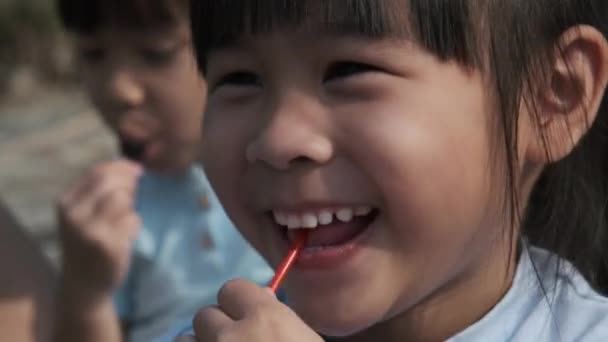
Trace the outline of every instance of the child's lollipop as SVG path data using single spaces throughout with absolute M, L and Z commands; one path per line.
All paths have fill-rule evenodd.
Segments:
M 305 229 L 301 229 L 298 233 L 298 235 L 295 241 L 291 247 L 287 255 L 279 266 L 269 286 L 276 294 L 284 280 L 288 272 L 293 265 L 297 259 L 306 242 L 308 235 L 309 231 Z

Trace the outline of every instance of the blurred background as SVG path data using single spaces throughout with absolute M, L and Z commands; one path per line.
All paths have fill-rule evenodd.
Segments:
M 112 138 L 95 115 L 79 86 L 76 67 L 73 62 L 68 39 L 61 31 L 53 7 L 53 0 L 0 0 L 0 199 L 12 212 L 27 232 L 41 247 L 46 254 L 56 266 L 59 256 L 54 215 L 54 201 L 67 186 L 92 163 L 111 158 L 115 152 Z

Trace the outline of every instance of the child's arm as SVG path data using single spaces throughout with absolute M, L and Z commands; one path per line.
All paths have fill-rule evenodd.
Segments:
M 62 292 L 59 297 L 60 307 L 57 319 L 56 341 L 76 342 L 77 341 L 103 341 L 114 342 L 125 341 L 118 318 L 114 310 L 112 302 L 103 299 L 96 303 L 92 303 L 87 300 L 81 300 L 73 294 Z
M 139 167 L 127 161 L 117 161 L 96 167 L 61 199 L 58 210 L 61 227 L 61 235 L 63 246 L 63 272 L 61 281 L 56 339 L 62 342 L 78 341 L 97 342 L 111 342 L 123 340 L 122 328 L 113 303 L 113 294 L 125 279 L 129 266 L 132 243 L 140 226 L 139 218 L 134 210 L 134 198 L 137 181 L 141 171 Z
M 51 334 L 53 311 L 53 298 L 56 282 L 52 269 L 37 247 L 24 233 L 7 210 L 0 203 L 0 271 L 3 275 L 0 285 L 0 336 L 7 341 L 49 341 Z

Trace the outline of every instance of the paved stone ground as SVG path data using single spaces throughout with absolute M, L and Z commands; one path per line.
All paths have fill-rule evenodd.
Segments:
M 47 256 L 56 264 L 60 256 L 57 243 L 54 209 L 54 202 L 61 192 L 89 166 L 97 162 L 110 158 L 115 155 L 113 139 L 91 109 L 83 94 L 75 89 L 40 89 L 30 100 L 0 104 L 0 197 L 9 207 L 27 231 L 40 245 Z

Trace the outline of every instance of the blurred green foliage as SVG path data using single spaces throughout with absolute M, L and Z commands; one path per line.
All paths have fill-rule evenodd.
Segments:
M 31 31 L 44 35 L 53 34 L 59 30 L 59 26 L 55 14 L 54 1 L 50 0 L 0 0 L 0 40 L 6 42 L 14 42 L 15 38 L 19 37 L 20 32 L 25 29 Z
M 54 0 L 0 0 L 0 91 L 4 87 L 12 72 L 15 68 L 23 66 L 31 67 L 43 78 L 48 76 L 53 77 L 53 54 L 61 38 L 61 29 L 56 14 Z

